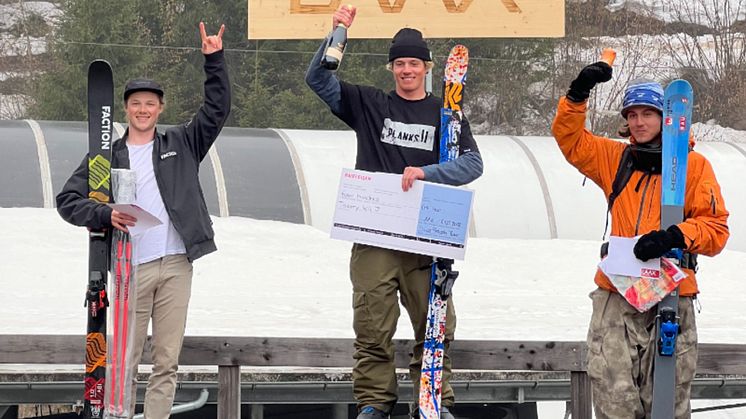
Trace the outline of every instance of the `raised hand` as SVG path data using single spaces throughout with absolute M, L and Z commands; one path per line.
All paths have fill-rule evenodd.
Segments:
M 217 35 L 208 36 L 206 32 L 204 22 L 200 22 L 199 26 L 201 38 L 201 50 L 204 55 L 208 55 L 223 49 L 222 40 L 223 32 L 224 34 L 225 25 L 221 25 L 220 29 Z
M 336 28 L 340 23 L 349 28 L 354 20 L 356 13 L 356 7 L 349 5 L 342 5 L 333 13 L 333 28 Z
M 571 100 L 578 103 L 583 102 L 589 97 L 591 89 L 595 87 L 596 84 L 609 81 L 612 77 L 612 67 L 607 63 L 603 61 L 599 61 L 583 68 L 576 79 L 571 84 L 567 96 Z

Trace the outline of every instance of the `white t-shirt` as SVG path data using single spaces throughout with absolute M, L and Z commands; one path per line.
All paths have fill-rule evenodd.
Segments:
M 133 238 L 136 251 L 136 264 L 142 264 L 168 255 L 185 254 L 186 250 L 182 239 L 171 222 L 158 187 L 153 167 L 153 141 L 143 145 L 135 145 L 127 144 L 131 169 L 136 171 L 137 181 L 136 204 L 158 218 L 163 223 L 142 234 Z

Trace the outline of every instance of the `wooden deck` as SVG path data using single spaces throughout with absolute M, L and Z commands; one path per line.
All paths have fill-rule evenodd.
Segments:
M 217 366 L 217 375 L 208 373 L 195 380 L 210 381 L 216 378 L 218 418 L 239 418 L 242 388 L 246 388 L 247 380 L 256 383 L 267 379 L 266 374 L 273 374 L 276 381 L 283 370 L 302 368 L 308 369 L 304 381 L 320 383 L 323 388 L 325 381 L 350 382 L 348 372 L 352 365 L 353 341 L 348 339 L 196 336 L 186 336 L 179 365 L 186 366 Z M 452 381 L 498 387 L 500 383 L 530 390 L 555 383 L 557 387 L 553 395 L 563 399 L 561 387 L 569 382 L 570 391 L 567 397 L 571 404 L 572 418 L 591 419 L 591 403 L 590 384 L 585 369 L 586 344 L 582 342 L 506 341 L 457 340 L 450 346 L 455 372 Z M 699 344 L 698 376 L 699 388 L 694 391 L 693 397 L 708 398 L 746 398 L 746 345 L 724 344 Z M 0 335 L 0 364 L 23 364 L 32 370 L 34 365 L 82 365 L 85 339 L 83 335 Z M 395 340 L 397 368 L 406 368 L 413 342 L 408 340 Z M 23 375 L 23 370 L 14 374 L 0 374 L 1 381 L 39 379 Z M 242 367 L 269 367 L 275 372 L 240 372 Z M 325 368 L 339 368 L 333 379 L 318 370 Z M 141 363 L 150 364 L 149 341 Z M 79 377 L 82 390 L 82 374 L 68 373 L 67 379 Z M 49 373 L 49 380 L 62 373 Z M 288 375 L 303 376 L 297 371 Z M 522 390 L 524 401 L 527 392 Z

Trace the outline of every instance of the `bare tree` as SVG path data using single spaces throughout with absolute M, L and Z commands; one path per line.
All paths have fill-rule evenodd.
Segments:
M 604 37 L 596 39 L 598 52 L 602 47 L 611 47 L 617 51 L 618 55 L 613 67 L 614 73 L 612 80 L 597 87 L 590 99 L 589 108 L 589 125 L 594 132 L 612 137 L 617 135 L 618 128 L 623 121 L 619 112 L 622 106 L 624 93 L 627 87 L 632 83 L 639 80 L 647 80 L 663 82 L 671 77 L 667 66 L 660 66 L 665 53 L 659 48 L 661 35 L 652 36 L 646 35 L 631 35 L 618 38 L 612 38 Z
M 714 121 L 721 125 L 743 130 L 746 129 L 746 121 L 743 117 L 743 110 L 746 106 L 746 39 L 744 19 L 746 15 L 746 0 L 694 0 L 682 3 L 673 11 L 681 22 L 689 22 L 707 27 L 711 33 L 695 37 L 686 33 L 676 33 L 665 40 L 667 51 L 678 70 L 678 76 L 685 78 L 691 82 L 695 91 L 695 120 Z
M 618 54 L 613 66 L 613 77 L 609 82 L 598 85 L 592 92 L 588 105 L 587 127 L 598 135 L 616 137 L 619 126 L 623 121 L 619 113 L 622 103 L 624 91 L 630 83 L 638 79 L 648 79 L 664 82 L 670 75 L 666 70 L 667 66 L 661 64 L 664 60 L 665 53 L 660 46 L 664 24 L 654 17 L 653 10 L 638 6 L 634 13 L 626 11 L 610 11 L 605 1 L 596 0 L 578 7 L 568 7 L 568 30 L 564 39 L 560 40 L 555 50 L 556 64 L 553 90 L 561 95 L 566 92 L 571 82 L 584 66 L 599 61 L 602 50 L 606 48 L 613 48 Z M 605 28 L 603 32 L 598 28 Z
M 0 62 L 0 119 L 16 119 L 25 117 L 28 106 L 31 102 L 29 94 L 32 78 L 38 75 L 45 48 L 45 41 L 43 37 L 49 29 L 44 18 L 29 7 L 29 2 L 21 0 L 5 7 L 13 10 L 7 17 L 8 28 L 6 32 L 0 32 L 0 54 L 3 58 Z

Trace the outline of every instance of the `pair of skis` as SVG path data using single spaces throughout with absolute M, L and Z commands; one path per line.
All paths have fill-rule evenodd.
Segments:
M 686 186 L 687 168 L 693 99 L 692 86 L 684 80 L 675 80 L 665 88 L 662 138 L 661 229 L 680 223 L 684 218 L 684 202 Z M 676 340 L 679 333 L 678 314 L 679 289 L 675 289 L 658 304 L 658 313 L 656 321 L 657 345 L 653 369 L 653 394 L 652 419 L 673 419 L 675 415 L 676 363 Z M 682 249 L 674 249 L 669 256 L 680 263 L 682 256 Z
M 113 236 L 113 251 L 110 255 L 108 242 L 112 232 L 108 230 L 90 230 L 89 235 L 89 269 L 86 295 L 87 321 L 84 406 L 80 416 L 87 419 L 101 419 L 107 417 L 128 417 L 131 397 L 131 369 L 128 360 L 131 344 L 134 319 L 130 314 L 134 306 L 129 306 L 129 297 L 133 291 L 132 282 L 131 245 L 129 234 L 114 229 Z M 88 67 L 88 199 L 101 204 L 109 204 L 112 199 L 111 163 L 113 136 L 113 78 L 111 66 L 105 60 L 95 60 Z M 112 258 L 114 275 L 109 290 L 114 289 L 113 335 L 107 337 L 107 308 L 110 304 L 107 292 L 107 280 L 109 276 L 109 265 Z
M 112 249 L 113 257 L 113 280 L 110 288 L 113 292 L 112 334 L 108 345 L 108 365 L 105 386 L 106 418 L 129 418 L 130 409 L 132 374 L 131 363 L 129 359 L 132 353 L 132 343 L 135 323 L 133 310 L 135 306 L 130 306 L 130 301 L 134 294 L 134 284 L 132 280 L 133 271 L 132 260 L 133 255 L 131 238 L 129 234 L 115 229 Z
M 431 285 L 429 294 L 426 330 L 422 358 L 419 398 L 419 418 L 424 419 L 439 419 L 441 410 L 441 397 L 443 366 L 445 346 L 447 300 L 450 295 L 452 285 L 459 273 L 452 271 L 453 260 L 434 258 L 431 270 Z M 440 115 L 440 149 L 439 162 L 443 163 L 455 159 L 459 152 L 459 139 L 461 126 L 463 94 L 468 66 L 468 49 L 461 45 L 453 47 L 446 62 L 443 92 L 443 105 Z

